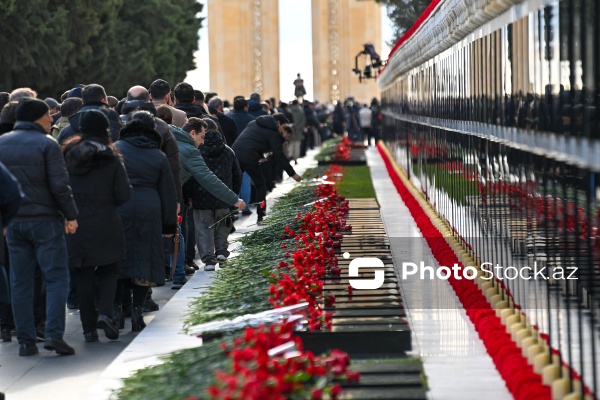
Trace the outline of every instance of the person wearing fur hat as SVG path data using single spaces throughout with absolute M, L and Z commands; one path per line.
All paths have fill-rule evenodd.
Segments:
M 126 170 L 109 138 L 109 120 L 103 112 L 95 109 L 82 111 L 80 119 L 80 135 L 68 140 L 63 151 L 74 197 L 80 214 L 78 231 L 66 239 L 69 257 L 69 267 L 73 268 L 74 272 L 80 316 L 86 342 L 98 341 L 97 328 L 103 329 L 107 339 L 116 340 L 119 336 L 118 328 L 112 318 L 118 275 L 118 262 L 125 259 L 125 238 L 121 219 L 116 208 L 126 203 L 131 198 L 131 188 Z
M 128 123 L 121 131 L 121 139 L 115 144 L 123 156 L 126 169 L 133 189 L 131 200 L 119 208 L 118 212 L 122 219 L 126 242 L 126 259 L 119 262 L 120 284 L 114 301 L 118 304 L 122 302 L 122 291 L 124 284 L 132 288 L 133 294 L 132 321 L 132 331 L 139 332 L 145 327 L 142 314 L 149 286 L 164 285 L 165 277 L 162 235 L 172 235 L 176 233 L 177 225 L 177 196 L 174 181 L 166 155 L 160 150 L 161 136 L 156 131 L 155 117 L 147 111 L 138 111 L 131 114 Z
M 49 136 L 52 120 L 48 106 L 44 101 L 33 98 L 24 98 L 19 101 L 16 111 L 16 121 L 13 131 L 0 136 L 0 160 L 21 183 L 25 197 L 17 215 L 7 230 L 7 240 L 13 275 L 11 280 L 12 300 L 20 356 L 30 356 L 38 353 L 33 307 L 34 272 L 37 263 L 41 269 L 47 290 L 46 299 L 45 349 L 52 350 L 61 355 L 71 355 L 76 352 L 63 339 L 65 328 L 65 308 L 69 286 L 68 261 L 65 234 L 75 234 L 78 227 L 77 218 L 78 212 L 71 190 L 69 178 L 58 142 Z

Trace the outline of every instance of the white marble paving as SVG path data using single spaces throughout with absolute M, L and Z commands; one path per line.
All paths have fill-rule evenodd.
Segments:
M 503 400 L 512 398 L 485 349 L 478 335 L 456 296 L 448 283 L 437 279 L 431 280 L 422 280 L 417 276 L 408 276 L 406 280 L 399 279 L 409 322 L 412 329 L 414 355 L 422 358 L 430 389 L 427 398 L 438 400 L 465 400 L 474 399 Z M 392 245 L 392 251 L 397 270 L 403 261 L 417 262 L 424 261 L 426 265 L 437 265 L 425 242 L 419 239 L 421 234 L 408 210 L 398 194 L 376 149 L 370 147 L 367 151 L 367 158 L 385 226 Z

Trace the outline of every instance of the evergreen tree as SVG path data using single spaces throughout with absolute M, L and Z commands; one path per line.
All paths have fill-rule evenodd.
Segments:
M 47 0 L 14 1 L 14 7 L 8 7 L 9 2 L 3 2 L 2 8 L 7 5 L 6 12 L 0 13 L 0 50 L 2 65 L 2 72 L 0 76 L 0 90 L 9 91 L 16 87 L 27 86 L 41 92 L 47 92 L 53 90 L 55 83 L 66 77 L 67 69 L 62 54 L 66 53 L 72 49 L 74 45 L 67 39 L 68 33 L 66 29 L 68 11 L 60 2 Z
M 110 63 L 109 47 L 114 40 L 114 25 L 118 23 L 117 18 L 118 13 L 125 0 L 104 0 L 100 2 L 93 0 L 80 0 L 76 1 L 64 0 L 68 13 L 67 29 L 69 33 L 68 39 L 73 45 L 72 49 L 65 56 L 65 62 L 69 71 L 62 81 L 58 82 L 57 89 L 63 91 L 73 87 L 77 84 L 98 83 L 103 79 L 106 69 L 116 67 Z
M 0 58 L 2 62 L 2 72 L 0 76 L 0 91 L 9 91 L 20 86 L 29 86 L 38 91 L 41 97 L 47 96 L 58 97 L 66 90 L 78 84 L 98 83 L 104 85 L 108 93 L 119 97 L 125 94 L 128 88 L 136 84 L 147 86 L 158 77 L 168 80 L 173 85 L 183 80 L 187 72 L 194 68 L 193 55 L 198 47 L 198 33 L 203 19 L 197 17 L 203 6 L 194 0 L 105 0 L 101 2 L 93 0 L 0 0 Z
M 431 0 L 374 0 L 386 7 L 388 16 L 394 25 L 394 34 L 395 38 L 391 44 L 392 46 L 398 38 L 409 29 L 428 6 Z
M 193 0 L 183 0 L 176 3 L 168 0 L 128 0 L 126 6 L 121 8 L 117 18 L 118 22 L 115 26 L 115 37 L 110 53 L 112 68 L 106 70 L 104 77 L 106 81 L 105 86 L 109 92 L 119 96 L 124 95 L 128 88 L 136 84 L 148 87 L 151 82 L 159 77 L 168 81 L 173 86 L 184 79 L 187 72 L 194 68 L 193 55 L 198 46 L 198 31 L 201 26 L 201 19 L 195 16 L 202 10 L 202 5 Z

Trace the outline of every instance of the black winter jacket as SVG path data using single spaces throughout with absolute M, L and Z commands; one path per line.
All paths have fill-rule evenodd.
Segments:
M 233 119 L 236 124 L 238 131 L 238 136 L 242 133 L 247 126 L 249 122 L 253 121 L 256 118 L 245 111 L 237 111 L 235 110 L 227 115 L 232 119 Z
M 159 147 L 160 149 L 167 157 L 174 181 L 176 183 L 176 190 L 178 202 L 181 203 L 183 199 L 181 190 L 181 186 L 177 183 L 181 181 L 181 170 L 178 146 L 175 137 L 168 124 L 164 121 L 155 117 L 156 131 L 161 136 L 161 141 Z M 125 123 L 129 120 L 130 114 L 121 115 L 121 118 Z
M 185 112 L 188 118 L 192 117 L 196 117 L 201 118 L 209 117 L 209 115 L 204 108 L 194 103 L 176 103 L 174 107 Z
M 77 232 L 72 235 L 66 235 L 70 267 L 92 267 L 110 264 L 125 259 L 125 240 L 122 223 L 117 211 L 117 207 L 127 202 L 131 196 L 131 188 L 125 168 L 117 156 L 110 147 L 92 140 L 81 140 L 68 146 L 64 152 L 65 159 L 71 182 L 74 197 L 79 210 Z
M 164 285 L 165 277 L 162 234 L 170 234 L 175 233 L 177 225 L 175 185 L 166 156 L 159 150 L 160 136 L 155 131 L 139 126 L 127 126 L 121 132 L 121 140 L 115 144 L 122 154 L 130 182 L 133 188 L 131 199 L 117 210 L 122 220 L 125 236 L 127 258 L 119 263 L 120 278 L 141 278 L 159 285 Z
M 241 187 L 242 173 L 235 155 L 232 149 L 225 144 L 222 137 L 219 132 L 213 131 L 207 131 L 205 136 L 204 143 L 199 149 L 206 164 L 213 173 L 229 188 L 235 193 L 239 193 Z M 184 188 L 184 197 L 193 199 L 193 208 L 199 210 L 227 209 L 230 206 L 204 189 L 193 177 L 189 179 Z
M 69 178 L 61 150 L 56 140 L 46 134 L 42 126 L 32 122 L 16 121 L 13 131 L 0 136 L 0 160 L 19 181 L 25 196 L 14 221 L 33 220 L 50 220 L 59 219 L 64 217 L 68 220 L 73 220 L 77 218 L 77 209 L 71 190 Z
M 240 135 L 232 147 L 240 164 L 258 165 L 264 153 L 273 152 L 274 157 L 283 168 L 289 176 L 295 175 L 295 171 L 290 164 L 283 151 L 284 138 L 278 131 L 279 123 L 271 116 L 261 116 L 249 123 L 246 128 Z

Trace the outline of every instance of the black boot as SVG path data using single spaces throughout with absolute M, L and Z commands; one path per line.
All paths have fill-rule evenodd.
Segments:
M 145 312 L 152 312 L 157 311 L 159 310 L 159 306 L 152 298 L 152 292 L 153 291 L 149 290 L 148 291 L 144 305 L 143 310 Z
M 131 317 L 132 313 L 132 305 L 131 301 L 127 304 L 122 304 L 122 313 L 124 318 Z
M 143 308 L 140 306 L 134 306 L 132 309 L 132 314 L 131 318 L 132 322 L 132 332 L 139 332 L 144 329 L 146 325 L 145 324 L 143 318 Z
M 113 314 L 112 318 L 118 329 L 124 329 L 124 323 L 125 321 L 121 304 L 114 304 L 113 310 Z

